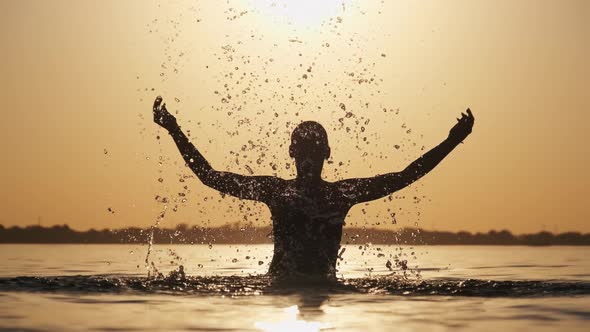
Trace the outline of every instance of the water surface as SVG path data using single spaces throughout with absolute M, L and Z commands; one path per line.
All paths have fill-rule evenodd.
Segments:
M 590 262 L 587 247 L 422 246 L 416 247 L 348 245 L 340 261 L 338 282 L 327 284 L 287 284 L 274 282 L 263 275 L 271 259 L 272 247 L 268 245 L 244 246 L 213 245 L 156 246 L 152 258 L 163 278 L 146 279 L 145 246 L 119 245 L 1 245 L 0 253 L 0 330 L 60 331 L 67 330 L 119 331 L 142 330 L 239 331 L 356 331 L 491 330 L 558 329 L 583 330 L 590 319 Z M 187 277 L 173 273 L 181 264 Z M 404 264 L 395 263 L 406 260 L 409 270 L 403 270 Z

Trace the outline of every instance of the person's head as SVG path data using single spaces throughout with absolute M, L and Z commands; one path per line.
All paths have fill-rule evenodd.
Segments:
M 291 157 L 295 159 L 297 170 L 299 175 L 319 175 L 322 169 L 324 160 L 327 160 L 330 156 L 330 148 L 328 144 L 327 132 L 319 123 L 312 121 L 305 121 L 298 125 L 294 130 L 291 136 L 291 144 L 289 148 L 289 153 Z

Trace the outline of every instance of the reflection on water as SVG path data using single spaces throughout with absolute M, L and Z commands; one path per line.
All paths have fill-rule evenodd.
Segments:
M 583 330 L 590 319 L 590 266 L 587 247 L 415 247 L 417 258 L 412 265 L 419 265 L 422 279 L 405 278 L 399 273 L 393 275 L 385 265 L 387 257 L 362 253 L 352 246 L 347 248 L 338 283 L 277 283 L 262 274 L 267 267 L 256 264 L 273 250 L 271 246 L 180 246 L 156 246 L 152 254 L 163 278 L 147 278 L 143 264 L 145 248 L 121 245 L 56 245 L 1 245 L 0 250 L 0 330 L 63 331 L 73 330 L 116 331 L 198 330 L 249 331 L 369 331 L 494 330 Z M 177 261 L 184 263 L 186 276 L 171 271 L 178 271 Z M 379 254 L 397 250 L 393 247 L 383 247 Z M 170 259 L 171 251 L 183 260 Z M 245 259 L 246 255 L 257 259 Z
M 277 321 L 271 322 L 256 322 L 255 327 L 263 331 L 274 332 L 283 331 L 287 332 L 289 331 L 312 332 L 332 328 L 329 324 L 313 321 L 307 321 L 297 318 L 300 313 L 298 306 L 294 305 L 283 309 L 284 317 L 278 316 Z

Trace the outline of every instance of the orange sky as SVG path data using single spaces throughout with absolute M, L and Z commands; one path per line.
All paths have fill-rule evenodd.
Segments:
M 329 180 L 397 171 L 445 138 L 457 115 L 469 106 L 477 118 L 472 136 L 421 182 L 396 194 L 397 199 L 354 208 L 346 221 L 348 225 L 386 227 L 419 225 L 427 229 L 483 231 L 505 228 L 517 233 L 541 231 L 590 231 L 588 204 L 590 175 L 585 173 L 590 155 L 586 144 L 589 140 L 590 1 L 389 1 L 361 0 L 293 1 L 289 0 L 171 1 L 56 1 L 7 0 L 0 2 L 2 54 L 2 120 L 0 124 L 2 160 L 0 182 L 1 224 L 10 225 L 52 224 L 68 224 L 78 229 L 152 225 L 163 205 L 154 199 L 156 195 L 170 199 L 163 227 L 181 223 L 213 225 L 247 219 L 258 224 L 270 223 L 266 207 L 219 196 L 195 179 L 178 180 L 188 173 L 171 139 L 151 122 L 151 102 L 161 93 L 195 143 L 216 168 L 247 174 L 246 164 L 257 173 L 293 177 L 286 145 L 290 131 L 300 121 L 314 119 L 328 128 L 334 163 L 326 165 L 325 178 Z M 398 213 L 398 226 L 393 226 L 388 209 Z

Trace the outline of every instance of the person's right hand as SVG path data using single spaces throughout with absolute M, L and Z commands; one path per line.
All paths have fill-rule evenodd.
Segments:
M 176 127 L 177 125 L 176 119 L 173 115 L 168 112 L 166 108 L 166 103 L 162 104 L 162 97 L 158 96 L 154 102 L 153 109 L 154 122 L 164 128 L 170 131 Z
M 450 139 L 458 144 L 464 140 L 472 131 L 474 123 L 474 117 L 469 107 L 466 112 L 467 114 L 462 113 L 462 117 L 456 120 L 459 122 L 451 129 L 449 135 L 449 139 Z

